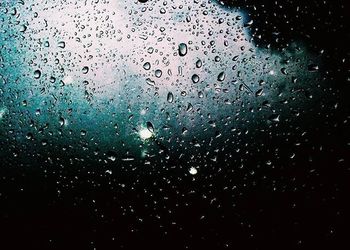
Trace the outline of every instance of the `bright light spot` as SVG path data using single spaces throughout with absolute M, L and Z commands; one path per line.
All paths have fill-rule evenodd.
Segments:
M 142 140 L 146 140 L 152 137 L 153 135 L 153 133 L 146 128 L 141 128 L 140 132 L 139 130 L 139 135 Z
M 275 74 L 274 70 L 272 70 L 268 73 L 271 75 L 275 75 Z
M 145 115 L 146 114 L 146 110 L 144 109 L 143 108 L 140 112 L 141 115 Z
M 192 167 L 189 169 L 189 173 L 192 175 L 196 175 L 198 171 L 197 170 L 196 168 Z
M 3 108 L 1 108 L 0 111 L 0 120 L 4 117 L 7 112 L 7 108 L 5 107 Z

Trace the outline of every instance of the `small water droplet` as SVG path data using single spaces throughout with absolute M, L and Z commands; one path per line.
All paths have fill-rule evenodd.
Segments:
M 279 122 L 280 120 L 280 115 L 278 114 L 272 114 L 269 118 L 270 121 L 273 122 Z
M 27 133 L 26 138 L 26 139 L 30 140 L 33 139 L 33 134 L 31 133 Z
M 21 25 L 20 30 L 20 32 L 25 32 L 27 30 L 27 26 L 25 25 Z
M 314 64 L 310 64 L 309 66 L 308 64 L 308 69 L 311 73 L 312 72 L 318 71 L 319 68 L 318 65 Z
M 154 49 L 153 47 L 149 47 L 147 50 L 148 53 L 151 54 L 153 53 Z
M 107 159 L 114 162 L 115 161 L 116 161 L 117 156 L 116 152 L 112 151 L 108 151 L 107 154 Z

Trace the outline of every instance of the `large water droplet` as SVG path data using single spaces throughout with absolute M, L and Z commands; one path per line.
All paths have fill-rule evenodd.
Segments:
M 203 67 L 202 66 L 202 62 L 199 58 L 196 63 L 196 67 L 199 68 Z
M 183 43 L 180 43 L 179 45 L 178 52 L 179 50 L 179 55 L 181 56 L 185 56 L 187 53 L 187 44 Z
M 174 99 L 174 97 L 172 93 L 173 92 L 169 92 L 167 96 L 167 101 L 170 103 L 172 103 Z
M 41 76 L 41 71 L 39 70 L 35 70 L 34 73 L 34 77 L 35 79 L 39 79 Z
M 153 79 L 147 78 L 146 81 L 147 84 L 151 86 L 155 86 L 155 81 L 151 80 Z
M 225 79 L 225 72 L 221 72 L 218 76 L 218 78 L 217 76 L 218 81 L 224 81 Z
M 190 103 L 188 103 L 186 111 L 188 112 L 192 110 L 193 108 L 192 104 Z
M 61 127 L 65 125 L 66 123 L 65 119 L 62 117 L 59 118 L 59 123 Z
M 158 78 L 160 78 L 162 75 L 162 71 L 159 69 L 158 68 L 155 72 L 155 76 Z
M 196 74 L 195 73 L 192 77 L 193 84 L 194 83 L 198 83 L 200 79 L 198 75 Z
M 146 125 L 147 125 L 147 129 L 152 133 L 154 133 L 154 127 L 152 123 L 151 122 L 147 122 Z
M 143 68 L 146 70 L 150 70 L 151 68 L 151 64 L 149 62 L 145 62 L 147 63 L 144 63 Z

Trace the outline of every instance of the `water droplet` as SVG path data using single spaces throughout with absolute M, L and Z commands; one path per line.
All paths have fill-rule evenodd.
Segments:
M 217 76 L 218 81 L 224 81 L 225 77 L 225 72 L 221 72 L 218 76 L 218 78 Z
M 153 53 L 154 49 L 153 47 L 149 47 L 147 50 L 148 53 L 151 54 Z
M 152 133 L 154 133 L 154 127 L 152 123 L 151 122 L 147 122 L 146 125 L 147 125 L 147 129 Z
M 107 159 L 114 162 L 115 161 L 116 161 L 117 156 L 116 152 L 112 151 L 108 151 L 107 154 Z
M 162 71 L 159 69 L 158 68 L 155 72 L 155 76 L 158 78 L 160 78 L 162 75 Z
M 193 84 L 194 83 L 198 83 L 200 79 L 198 75 L 196 74 L 195 73 L 192 77 Z
M 147 63 L 144 63 L 143 68 L 146 70 L 150 70 L 151 68 L 151 64 L 149 62 L 145 62 Z
M 318 71 L 319 68 L 318 65 L 314 64 L 310 64 L 309 66 L 308 64 L 308 69 L 311 73 L 312 72 Z
M 174 97 L 172 93 L 173 92 L 169 92 L 167 96 L 167 101 L 170 103 L 172 103 L 174 99 Z
M 33 134 L 31 133 L 27 133 L 26 138 L 26 139 L 30 140 L 33 139 Z
M 65 125 L 65 123 L 66 123 L 64 118 L 62 117 L 59 118 L 59 123 L 61 127 Z
M 178 52 L 179 50 L 179 55 L 181 56 L 185 56 L 187 53 L 187 44 L 183 43 L 180 43 L 179 45 Z
M 269 119 L 271 122 L 279 122 L 280 120 L 280 115 L 276 114 L 274 114 L 270 116 Z
M 20 32 L 25 32 L 27 29 L 28 28 L 24 25 L 21 25 L 20 30 Z
M 153 79 L 147 78 L 146 81 L 147 84 L 151 86 L 155 86 L 155 81 L 151 80 Z
M 51 76 L 49 81 L 52 83 L 54 83 L 56 80 L 56 78 L 52 76 Z
M 39 70 L 35 70 L 34 73 L 34 77 L 35 79 L 39 79 L 41 76 L 41 71 Z
M 202 66 L 202 62 L 199 58 L 196 63 L 196 67 L 199 68 L 203 67 Z
M 260 89 L 256 91 L 255 96 L 257 97 L 262 95 L 263 93 L 263 89 Z
M 89 67 L 88 66 L 84 66 L 82 70 L 83 74 L 87 74 L 89 71 Z
M 192 110 L 193 108 L 192 104 L 190 103 L 188 103 L 186 111 L 188 112 Z
M 66 45 L 64 41 L 60 41 L 58 44 L 58 47 L 63 49 L 63 47 L 64 49 Z
M 281 70 L 282 74 L 287 75 L 288 75 L 287 69 L 286 68 L 282 68 Z

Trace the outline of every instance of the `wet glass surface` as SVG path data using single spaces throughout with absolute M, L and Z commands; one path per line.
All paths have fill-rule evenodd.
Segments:
M 347 236 L 349 179 L 349 46 L 350 42 L 349 7 L 347 1 L 255 1 L 251 0 L 229 1 L 184 0 L 162 1 L 148 0 L 132 1 L 106 0 L 16 1 L 5 0 L 0 2 L 0 238 L 5 249 L 19 249 L 25 245 L 29 249 L 133 249 L 162 247 L 166 249 L 314 249 L 338 249 Z

